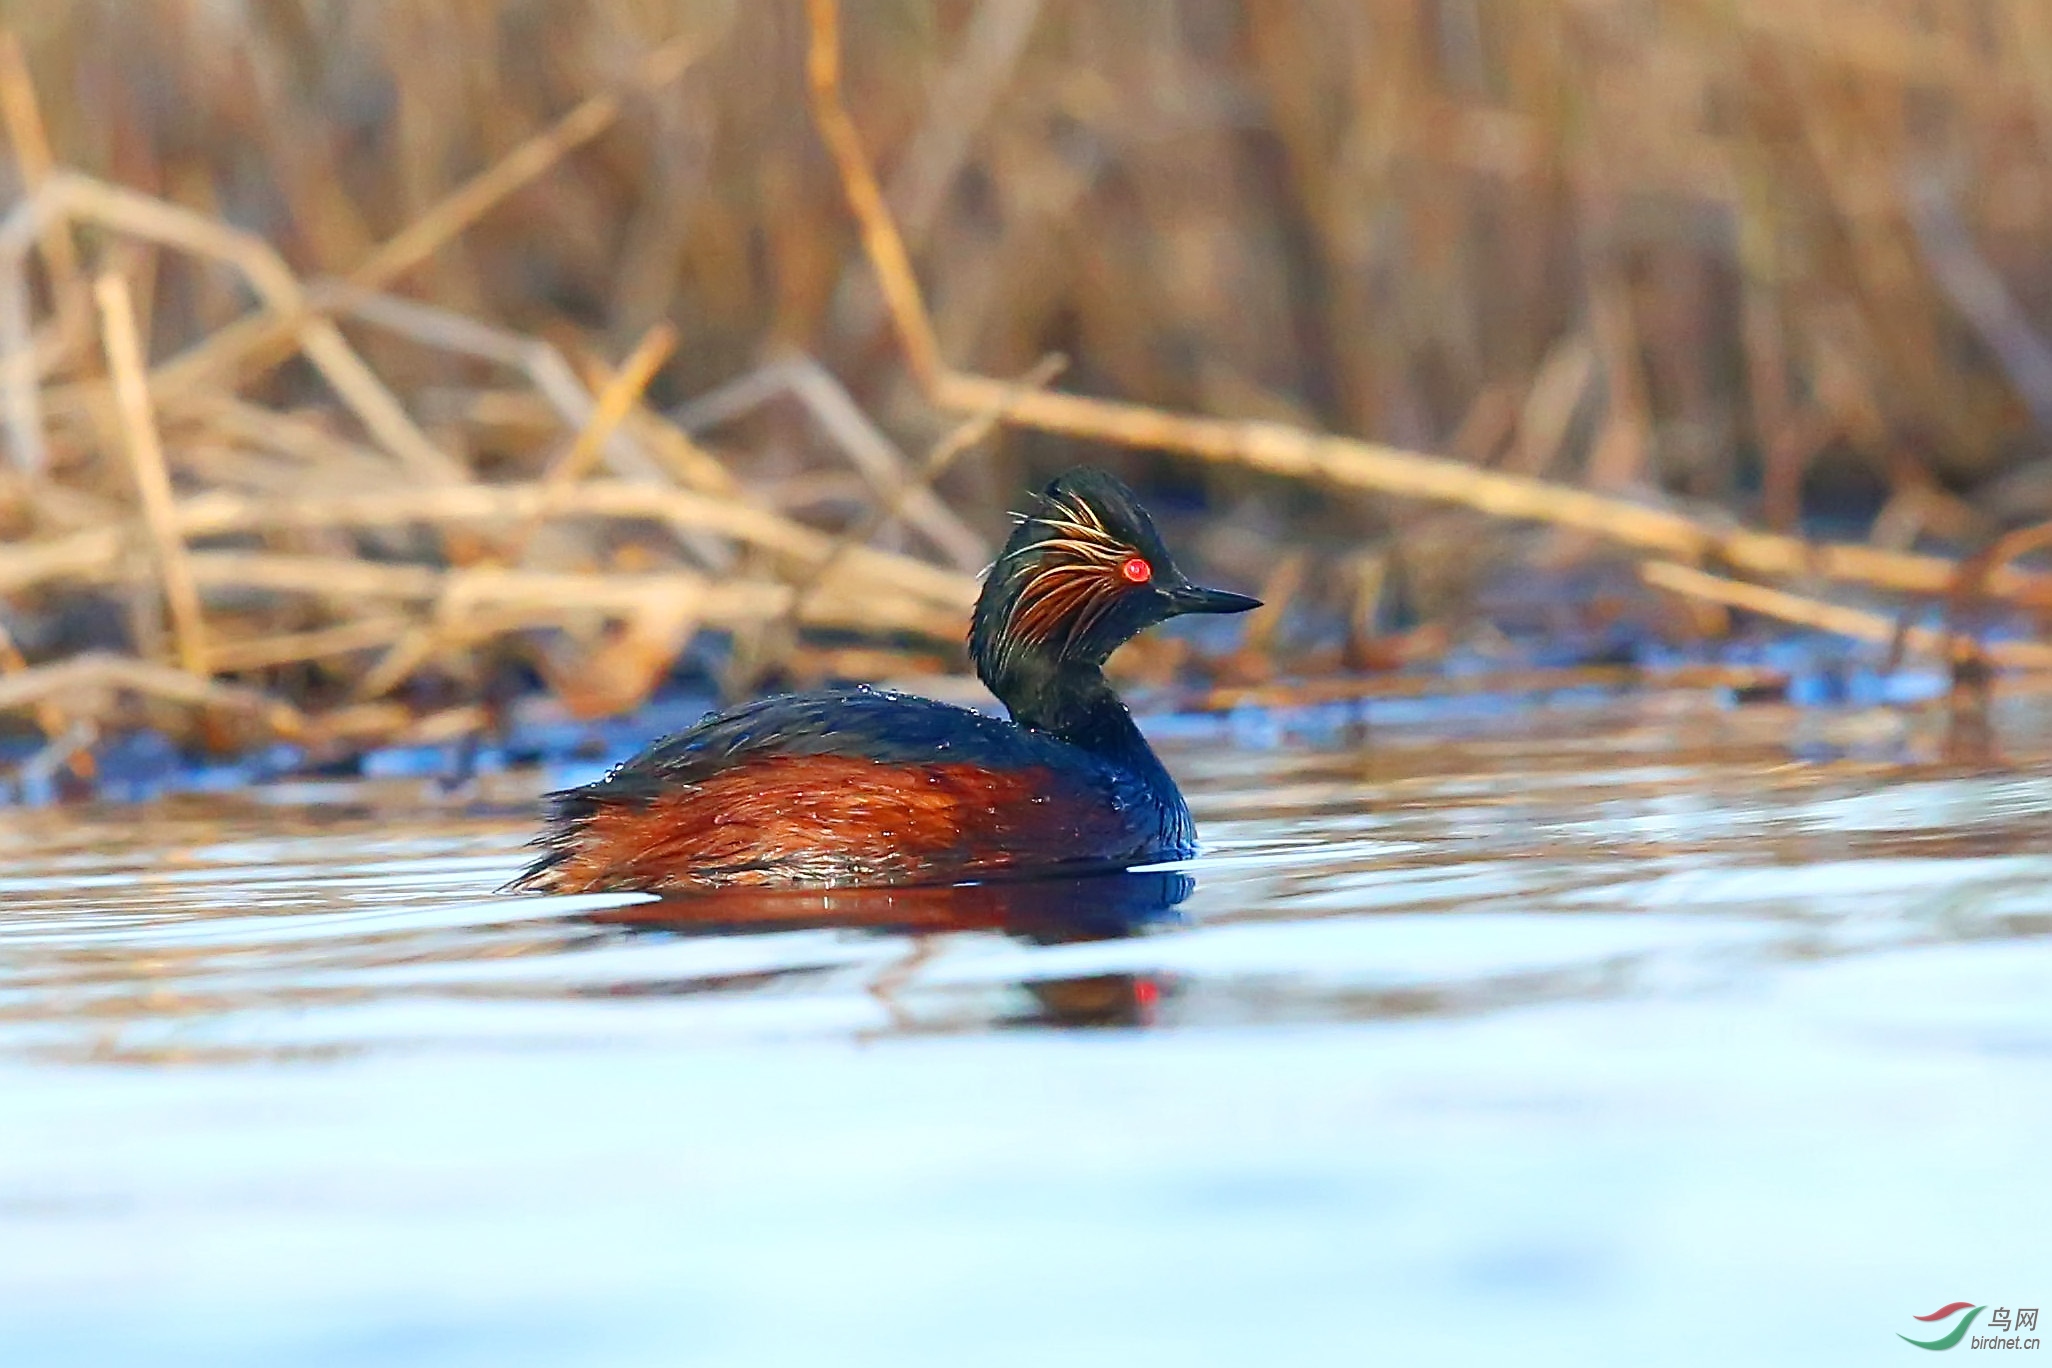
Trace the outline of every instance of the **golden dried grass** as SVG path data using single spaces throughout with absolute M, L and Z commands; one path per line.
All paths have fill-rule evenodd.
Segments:
M 735 631 L 756 679 L 811 625 L 899 647 L 956 633 L 999 510 L 1054 454 L 1027 444 L 957 463 L 996 426 L 1204 461 L 1219 506 L 1281 480 L 1348 494 L 1298 505 L 1330 539 L 1377 527 L 1376 577 L 1446 534 L 1419 506 L 1442 503 L 1721 573 L 1795 582 L 1737 605 L 1835 622 L 1820 587 L 2052 606 L 2052 578 L 1999 553 L 1960 563 L 1912 544 L 1939 521 L 1988 539 L 2032 509 L 1953 496 L 2030 465 L 2052 382 L 2033 329 L 2052 287 L 2052 26 L 2038 0 L 1603 1 L 1487 6 L 1444 0 L 1114 6 L 1035 0 L 857 10 L 844 60 L 834 6 L 591 3 L 200 6 L 76 1 L 0 12 L 0 102 L 20 198 L 0 230 L 1 589 L 18 628 L 46 626 L 86 599 L 119 604 L 143 664 L 191 675 L 186 703 L 213 707 L 215 674 L 274 695 L 340 744 L 420 733 L 410 711 L 374 699 L 427 671 L 472 687 L 510 651 L 586 712 L 633 707 L 698 629 Z M 1885 542 L 1821 544 L 1795 534 L 1806 482 L 1866 483 L 1891 500 Z M 17 629 L 0 672 L 25 679 L 63 664 Z M 28 687 L 20 700 L 52 734 L 77 730 L 62 694 Z M 1064 393 L 1035 362 L 1058 350 L 1072 358 Z M 1727 593 L 1661 569 L 1672 593 Z

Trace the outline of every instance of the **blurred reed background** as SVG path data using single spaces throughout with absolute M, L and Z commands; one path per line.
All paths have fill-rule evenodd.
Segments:
M 808 107 L 804 6 L 589 0 L 19 0 L 0 4 L 7 224 L 0 232 L 0 402 L 9 452 L 0 493 L 0 709 L 40 735 L 39 762 L 85 764 L 107 728 L 148 725 L 223 749 L 282 733 L 323 752 L 474 734 L 536 688 L 579 717 L 634 709 L 683 662 L 736 693 L 773 683 L 954 672 L 974 579 L 1025 487 L 1080 459 L 1104 463 L 1143 487 L 1207 573 L 1278 601 L 1241 639 L 1136 648 L 1121 667 L 1157 684 L 1385 670 L 1528 638 L 1568 646 L 1518 660 L 1601 659 L 1625 638 L 1716 638 L 1740 608 L 1895 641 L 1918 603 L 1990 595 L 2042 609 L 2045 577 L 2011 568 L 2052 503 L 2052 7 L 2039 0 L 1184 0 L 862 3 L 843 17 L 844 101 L 923 286 L 941 356 L 958 370 L 1152 406 L 1168 425 L 1106 446 L 991 399 L 950 404 L 909 367 L 838 172 Z M 1254 433 L 1344 433 L 1382 446 L 1269 460 L 1221 427 L 1180 442 L 1175 414 L 1252 421 Z M 1377 473 L 1392 447 L 1451 463 Z M 2045 665 L 2046 647 L 2014 641 L 1996 663 Z

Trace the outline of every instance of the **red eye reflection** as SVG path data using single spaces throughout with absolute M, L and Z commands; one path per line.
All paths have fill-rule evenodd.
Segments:
M 1121 573 L 1125 579 L 1137 584 L 1148 582 L 1152 576 L 1152 570 L 1148 561 L 1143 558 L 1135 556 L 1126 560 L 1121 567 Z

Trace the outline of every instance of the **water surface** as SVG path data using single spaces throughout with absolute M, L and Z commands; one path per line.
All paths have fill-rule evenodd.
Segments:
M 0 1320 L 8 1364 L 342 1364 L 1700 1362 L 1875 1363 L 1947 1301 L 2031 1307 L 2052 1299 L 2052 996 L 2052 732 L 2035 706 L 2002 717 L 1996 755 L 1948 756 L 1935 721 L 1912 714 L 1721 708 L 1687 695 L 1498 714 L 1455 709 L 1172 720 L 1153 727 L 1198 812 L 1207 853 L 1175 870 L 1060 888 L 744 900 L 677 912 L 619 897 L 507 898 L 540 780 L 506 773 L 456 797 L 402 779 L 0 816 Z

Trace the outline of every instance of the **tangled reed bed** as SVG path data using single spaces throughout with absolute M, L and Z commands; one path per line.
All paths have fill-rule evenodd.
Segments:
M 1213 554 L 1286 601 L 1345 578 L 1352 665 L 1415 662 L 1476 626 L 1470 603 L 1391 636 L 1375 614 L 1393 574 L 1430 605 L 1435 545 L 1499 563 L 1635 560 L 1675 633 L 1724 631 L 1730 608 L 2000 667 L 2052 666 L 2038 641 L 1974 643 L 1967 629 L 1988 600 L 2044 611 L 2052 576 L 2019 563 L 2037 548 L 2033 430 L 2052 424 L 2052 357 L 2030 322 L 2051 281 L 2052 178 L 2018 149 L 2052 142 L 2052 24 L 2031 0 L 1704 6 L 1688 0 L 1595 0 L 1489 9 L 1453 0 L 1246 9 L 1214 3 L 1107 7 L 1014 0 L 859 11 L 845 91 L 838 7 L 569 5 L 153 6 L 160 22 L 117 51 L 92 35 L 114 10 L 87 1 L 24 13 L 0 43 L 0 107 L 21 195 L 0 229 L 0 712 L 32 721 L 47 743 L 31 764 L 85 766 L 104 731 L 141 722 L 221 748 L 280 734 L 322 753 L 475 734 L 525 680 L 587 717 L 637 707 L 702 632 L 729 638 L 722 683 L 945 670 L 1009 491 L 1066 455 L 1027 440 L 963 461 L 999 428 L 1136 450 L 1142 476 L 1197 457 L 1208 503 L 1303 531 L 1307 549 L 1277 558 L 1274 533 L 1219 537 Z M 1819 542 L 1799 534 L 1807 487 L 1816 513 L 1866 483 L 1884 506 L 1863 541 Z M 1230 690 L 1280 669 L 1274 613 L 1210 673 Z M 1942 632 L 1908 625 L 1927 601 L 1948 605 Z M 1478 537 L 1472 519 L 1553 531 Z

